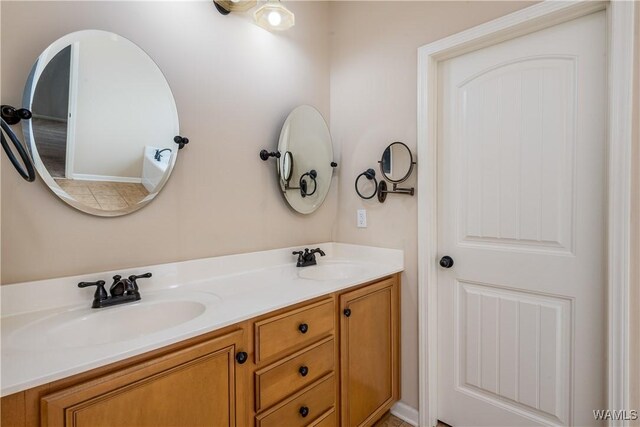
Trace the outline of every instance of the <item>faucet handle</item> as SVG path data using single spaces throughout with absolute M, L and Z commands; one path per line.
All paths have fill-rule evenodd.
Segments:
M 318 248 L 311 250 L 312 253 L 318 253 L 322 256 L 326 256 L 326 254 L 322 249 Z
M 139 275 L 133 275 L 129 276 L 129 280 L 134 281 L 140 278 L 148 278 L 152 277 L 152 273 L 150 272 Z
M 106 281 L 102 280 L 94 282 L 81 282 L 76 285 L 80 288 L 83 288 L 91 286 L 96 286 L 97 288 L 93 298 L 99 301 L 109 298 L 108 297 L 107 293 L 104 287 Z
M 305 259 L 306 253 L 301 250 L 299 251 L 293 251 L 292 254 L 298 256 L 297 261 L 297 267 L 300 267 L 304 261 Z
M 148 272 L 140 275 L 132 275 L 128 277 L 133 289 L 128 289 L 127 292 L 129 294 L 135 293 L 139 290 L 136 280 L 140 278 L 148 278 L 152 277 L 152 273 Z

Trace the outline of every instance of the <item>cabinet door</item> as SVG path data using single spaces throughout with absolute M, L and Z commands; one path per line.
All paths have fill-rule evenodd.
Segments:
M 341 417 L 343 426 L 355 426 L 370 425 L 386 412 L 399 397 L 398 378 L 398 330 L 399 326 L 398 313 L 398 285 L 395 277 L 344 294 L 340 296 L 341 388 Z
M 243 426 L 245 417 L 236 410 L 243 383 L 240 377 L 236 382 L 240 366 L 236 364 L 235 356 L 243 342 L 243 331 L 239 330 L 192 346 L 88 382 L 80 384 L 41 398 L 42 426 L 107 427 L 128 426 Z

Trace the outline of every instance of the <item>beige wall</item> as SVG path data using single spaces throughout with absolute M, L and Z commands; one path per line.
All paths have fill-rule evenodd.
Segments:
M 341 150 L 341 160 L 337 228 L 337 241 L 404 249 L 406 272 L 403 276 L 402 299 L 402 391 L 403 401 L 414 408 L 418 408 L 418 375 L 417 272 L 417 210 L 415 197 L 390 195 L 384 204 L 360 199 L 353 189 L 355 176 L 369 167 L 373 167 L 379 176 L 378 162 L 386 145 L 394 141 L 404 141 L 416 154 L 417 64 L 417 47 L 532 4 L 517 2 L 334 2 L 331 6 L 331 129 L 334 142 Z M 368 209 L 368 229 L 356 229 L 356 209 Z M 405 185 L 415 186 L 415 173 Z
M 298 24 L 290 32 L 274 35 L 252 24 L 248 15 L 221 16 L 210 2 L 3 2 L 1 6 L 2 102 L 21 106 L 22 91 L 31 66 L 40 53 L 53 41 L 67 33 L 83 29 L 100 29 L 115 32 L 135 42 L 152 57 L 166 76 L 176 99 L 182 131 L 192 142 L 180 153 L 174 173 L 162 193 L 150 205 L 131 215 L 109 219 L 93 217 L 74 210 L 56 198 L 39 179 L 32 185 L 19 178 L 3 153 L 1 182 L 2 190 L 2 283 L 8 283 L 212 256 L 331 240 L 337 205 L 337 190 L 330 191 L 325 204 L 309 217 L 300 216 L 287 207 L 278 192 L 274 162 L 263 163 L 257 155 L 261 148 L 275 149 L 281 126 L 290 110 L 302 103 L 314 104 L 329 121 L 329 79 L 328 4 L 320 2 L 291 3 Z

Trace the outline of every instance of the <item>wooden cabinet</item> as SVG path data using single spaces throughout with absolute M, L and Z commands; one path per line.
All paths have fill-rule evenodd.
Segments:
M 243 331 L 239 330 L 139 364 L 91 381 L 73 386 L 43 397 L 41 401 L 41 422 L 43 426 L 105 427 L 120 426 L 243 426 L 244 415 L 238 412 L 236 403 L 242 398 L 242 381 L 236 381 L 237 369 L 236 353 L 242 344 Z
M 39 426 L 74 427 L 158 426 L 303 427 L 370 426 L 382 416 L 399 397 L 399 274 L 380 281 L 362 285 L 267 314 L 223 329 L 106 366 L 2 398 L 2 426 L 21 427 Z M 241 352 L 247 352 L 244 363 L 239 363 L 236 357 Z
M 341 426 L 368 426 L 381 417 L 399 397 L 399 338 L 398 285 L 395 277 L 340 295 L 340 330 Z

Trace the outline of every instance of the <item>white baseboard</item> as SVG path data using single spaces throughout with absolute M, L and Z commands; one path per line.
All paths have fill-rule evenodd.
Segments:
M 79 174 L 73 174 L 71 179 L 76 180 L 102 181 L 114 182 L 131 183 L 142 183 L 142 178 L 132 177 L 108 176 L 101 175 Z
M 414 426 L 419 426 L 419 413 L 417 410 L 401 401 L 399 401 L 392 407 L 390 411 L 393 415 Z

